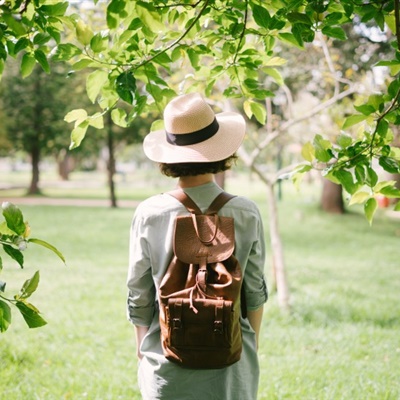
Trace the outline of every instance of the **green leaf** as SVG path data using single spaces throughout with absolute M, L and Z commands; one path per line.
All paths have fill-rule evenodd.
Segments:
M 258 80 L 247 78 L 249 79 L 245 79 L 243 82 L 246 87 L 251 90 L 253 89 L 257 89 L 259 85 L 259 84 Z
M 395 206 L 394 209 L 394 211 L 400 211 L 400 201 L 398 201 Z
M 35 58 L 32 54 L 26 53 L 25 53 L 22 58 L 21 65 L 21 74 L 22 78 L 26 78 L 27 77 L 31 74 L 36 63 L 36 59 Z
M 118 108 L 116 108 L 111 111 L 111 117 L 113 122 L 117 125 L 121 127 L 125 128 L 128 126 L 126 118 L 127 118 L 127 114 L 125 110 Z
M 55 61 L 67 61 L 76 56 L 82 53 L 81 49 L 80 49 L 76 46 L 72 44 L 59 44 L 52 53 L 52 59 Z
M 36 60 L 41 66 L 44 71 L 48 74 L 50 73 L 50 67 L 47 58 L 45 54 L 42 50 L 35 50 L 34 55 Z
M 312 22 L 309 16 L 306 14 L 298 12 L 290 12 L 292 13 L 288 13 L 287 16 L 288 20 L 293 23 L 295 22 L 309 26 L 313 25 L 312 24 Z
M 71 133 L 71 141 L 69 149 L 71 150 L 75 148 L 79 147 L 86 134 L 87 129 L 89 125 L 88 121 L 86 120 L 82 122 L 82 123 L 75 127 Z
M 16 54 L 22 50 L 23 50 L 28 47 L 29 47 L 31 43 L 27 38 L 23 37 L 17 41 L 17 42 L 14 47 L 14 54 Z
M 301 152 L 302 157 L 306 160 L 310 162 L 312 162 L 315 158 L 315 149 L 311 142 L 308 142 L 303 145 Z
M 88 118 L 88 115 L 86 110 L 84 109 L 76 109 L 71 111 L 65 115 L 64 120 L 69 123 L 72 122 L 76 121 L 76 126 L 77 126 L 82 122 Z
M 188 56 L 191 64 L 194 69 L 198 69 L 199 67 L 199 60 L 200 60 L 198 52 L 191 48 L 188 48 L 187 51 Z M 158 61 L 161 65 L 162 63 L 163 62 L 158 59 L 161 57 L 157 57 L 156 59 L 157 63 Z M 169 58 L 169 62 L 171 61 Z
M 288 32 L 283 32 L 278 34 L 278 37 L 284 41 L 297 47 L 301 49 L 304 49 L 304 46 L 300 44 L 299 43 L 293 34 Z
M 367 171 L 366 178 L 366 183 L 371 187 L 375 187 L 378 181 L 378 176 L 376 172 L 368 165 L 366 167 L 366 173 Z
M 375 66 L 400 66 L 400 61 L 392 60 L 383 60 L 376 63 Z
M 396 182 L 397 181 L 391 180 L 387 181 L 381 181 L 374 187 L 374 191 L 375 193 L 379 193 L 381 189 L 387 186 L 395 186 Z
M 391 82 L 388 87 L 388 94 L 390 95 L 391 99 L 394 99 L 396 96 L 400 88 L 400 81 L 396 79 Z
M 35 328 L 43 326 L 47 324 L 47 322 L 39 315 L 39 311 L 31 304 L 27 302 L 23 301 L 17 301 L 15 304 L 16 306 L 19 310 L 25 321 L 29 327 L 30 328 Z
M 107 7 L 107 18 L 106 16 L 107 23 L 107 27 L 110 29 L 115 29 L 118 27 L 119 19 L 119 15 L 111 12 L 110 13 Z M 111 4 L 112 2 L 115 0 L 112 0 Z
M 332 146 L 332 145 L 330 141 L 325 139 L 320 135 L 316 135 L 314 138 L 313 143 L 315 150 L 315 156 L 319 161 L 324 162 L 328 162 L 332 159 L 332 155 L 330 151 L 328 151 Z
M 342 129 L 346 129 L 361 122 L 366 120 L 368 117 L 369 116 L 362 115 L 356 114 L 358 115 L 352 115 L 345 119 Z
M 3 248 L 6 253 L 19 264 L 21 268 L 23 268 L 24 260 L 24 258 L 22 252 L 9 245 L 5 244 L 3 244 Z
M 39 46 L 43 45 L 49 41 L 51 40 L 51 36 L 45 33 L 37 33 L 34 37 L 33 42 L 34 44 Z
M 87 76 L 86 83 L 86 88 L 87 94 L 92 103 L 95 103 L 98 95 L 100 91 L 103 86 L 108 80 L 108 74 L 106 71 L 102 70 L 96 70 Z
M 125 71 L 118 76 L 116 82 L 116 90 L 120 98 L 130 104 L 134 103 L 133 102 L 134 96 L 136 89 L 136 80 L 131 71 Z
M 291 31 L 298 44 L 303 48 L 304 48 L 303 34 L 305 30 L 306 26 L 305 26 L 301 24 L 293 24 L 292 27 Z
M 104 128 L 104 124 L 103 115 L 100 113 L 98 112 L 88 118 L 88 121 L 89 125 L 97 129 L 102 129 Z
M 6 221 L 2 221 L 4 222 L 0 223 L 0 235 L 13 236 L 17 235 L 16 234 L 15 232 L 8 228 Z
M 46 14 L 50 16 L 63 16 L 65 13 L 69 5 L 69 2 L 61 2 L 54 4 L 44 5 L 39 8 L 39 10 Z
M 394 185 L 392 186 L 386 186 L 381 189 L 380 189 L 379 193 L 380 193 L 386 197 L 391 198 L 400 198 L 400 189 L 397 189 Z
M 5 332 L 8 328 L 11 323 L 11 310 L 8 304 L 4 302 L 4 301 L 0 299 L 0 332 Z
M 371 197 L 371 194 L 367 192 L 363 191 L 358 191 L 352 195 L 350 200 L 349 203 L 350 206 L 356 204 L 362 204 Z
M 7 227 L 21 237 L 25 233 L 26 227 L 23 217 L 23 215 L 19 208 L 13 204 L 9 202 L 3 202 L 2 205 L 3 215 L 7 223 Z
M 360 164 L 357 164 L 355 167 L 355 174 L 357 181 L 360 185 L 364 184 L 364 183 L 366 179 L 366 173 L 364 165 Z
M 263 67 L 267 67 L 267 68 L 283 66 L 283 65 L 287 64 L 287 60 L 280 57 L 272 57 L 272 58 L 267 61 L 268 62 L 263 63 Z
M 261 104 L 256 102 L 250 102 L 250 107 L 253 114 L 257 120 L 261 125 L 265 125 L 266 119 L 267 116 L 265 107 Z
M 389 128 L 389 122 L 384 119 L 383 119 L 379 121 L 379 122 L 376 129 L 378 135 L 383 138 L 386 138 Z
M 379 165 L 386 171 L 390 173 L 396 174 L 400 173 L 400 162 L 391 157 L 381 156 L 379 159 Z
M 357 106 L 355 104 L 354 108 L 359 112 L 364 115 L 368 116 L 372 114 L 372 113 L 376 111 L 375 107 L 369 104 L 364 104 Z
M 341 133 L 337 138 L 337 144 L 342 148 L 346 148 L 351 145 L 353 141 L 352 137 L 344 133 Z
M 263 28 L 268 28 L 271 17 L 267 9 L 261 6 L 257 5 L 253 5 L 252 9 L 253 13 L 253 18 L 257 25 Z
M 33 276 L 29 279 L 25 281 L 20 291 L 20 293 L 19 298 L 23 298 L 24 299 L 30 297 L 36 290 L 38 286 L 40 280 L 40 276 L 39 271 L 36 271 Z
M 108 45 L 108 41 L 109 39 L 108 35 L 103 32 L 101 32 L 93 36 L 90 42 L 90 47 L 94 53 L 99 53 L 107 49 Z
M 367 219 L 370 225 L 372 224 L 372 222 L 373 218 L 378 206 L 377 201 L 375 198 L 369 198 L 364 205 L 364 212 Z
M 263 68 L 263 72 L 264 72 L 273 78 L 278 85 L 281 86 L 284 84 L 284 80 L 281 74 L 277 69 L 273 68 Z
M 112 13 L 119 14 L 123 12 L 125 8 L 126 4 L 126 1 L 124 0 L 112 0 L 108 6 L 108 7 L 107 11 Z
M 312 166 L 310 165 L 301 165 L 301 166 L 297 168 L 292 172 L 291 177 L 293 183 L 297 190 L 299 190 L 300 185 L 303 178 L 305 174 L 311 170 L 312 170 Z
M 93 60 L 88 58 L 83 58 L 81 59 L 72 65 L 72 69 L 75 71 L 81 70 L 90 66 L 93 64 Z
M 162 15 L 156 11 L 153 6 L 150 5 L 143 2 L 138 1 L 136 9 L 138 15 L 143 24 L 150 28 L 152 32 L 163 32 L 166 30 L 166 26 L 162 22 L 160 16 Z
M 334 175 L 339 181 L 342 185 L 345 190 L 350 194 L 354 194 L 356 191 L 358 187 L 358 185 L 354 183 L 353 175 L 348 171 L 340 169 L 335 171 L 334 170 Z
M 2 10 L 1 15 L 2 20 L 6 22 L 6 28 L 7 28 L 12 31 L 13 35 L 13 36 L 18 37 L 17 38 L 25 35 L 26 34 L 26 30 L 23 24 L 18 21 L 11 14 L 7 13 Z M 10 7 L 10 5 L 6 4 L 6 9 Z M 2 5 L 4 4 L 3 2 Z
M 340 27 L 335 27 L 327 26 L 323 28 L 322 29 L 322 33 L 327 36 L 330 37 L 335 38 L 333 39 L 343 40 L 343 41 L 347 39 L 347 36 L 344 30 Z
M 90 44 L 90 42 L 93 36 L 93 33 L 91 29 L 81 20 L 79 20 L 76 25 L 76 36 L 79 42 L 85 46 Z
M 32 238 L 27 241 L 30 243 L 34 243 L 42 246 L 50 250 L 56 254 L 64 263 L 65 265 L 66 261 L 65 258 L 61 252 L 55 247 L 47 242 L 43 240 L 34 238 Z

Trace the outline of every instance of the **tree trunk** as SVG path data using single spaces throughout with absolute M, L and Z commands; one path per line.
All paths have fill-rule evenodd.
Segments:
M 271 240 L 272 262 L 273 274 L 274 276 L 277 293 L 278 302 L 281 309 L 288 311 L 290 307 L 289 302 L 289 290 L 285 270 L 283 251 L 283 247 L 279 230 L 277 205 L 277 201 L 274 190 L 274 185 L 269 183 L 267 186 L 267 194 L 268 200 L 270 225 L 269 227 Z
M 67 150 L 63 149 L 64 150 L 61 150 L 57 158 L 58 167 L 58 171 L 60 178 L 64 181 L 68 181 L 69 179 L 69 175 L 72 169 L 71 166 L 71 158 L 70 154 Z
M 321 206 L 322 210 L 331 213 L 340 214 L 344 214 L 345 211 L 342 191 L 342 186 L 334 183 L 327 179 L 323 179 L 323 188 L 321 202 Z
M 33 134 L 29 142 L 29 146 L 28 150 L 31 157 L 31 170 L 32 172 L 30 185 L 28 189 L 28 195 L 36 194 L 40 194 L 39 184 L 40 176 L 40 172 L 39 168 L 41 148 L 40 138 L 40 134 L 42 127 L 42 115 L 43 111 L 42 106 L 40 102 L 36 102 L 34 106 L 34 112 L 32 124 L 33 126 Z M 36 77 L 35 88 L 37 96 L 41 96 L 41 79 L 38 77 Z
M 39 184 L 40 174 L 39 166 L 40 158 L 40 147 L 38 141 L 35 137 L 35 140 L 32 140 L 30 155 L 31 157 L 31 173 L 32 171 L 30 185 L 28 189 L 28 193 L 29 195 L 40 194 Z
M 112 122 L 110 114 L 109 114 L 107 126 L 107 133 L 108 159 L 107 165 L 108 181 L 110 197 L 110 205 L 113 209 L 117 207 L 117 200 L 115 190 L 115 186 L 114 177 L 116 170 L 116 165 L 114 153 L 114 139 L 112 129 Z
M 391 179 L 395 181 L 396 182 L 395 186 L 399 189 L 400 189 L 400 174 L 392 174 L 391 177 Z

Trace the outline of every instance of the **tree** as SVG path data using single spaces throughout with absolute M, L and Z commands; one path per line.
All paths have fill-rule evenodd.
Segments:
M 31 75 L 23 80 L 20 75 L 11 69 L 4 75 L 0 95 L 1 105 L 6 114 L 4 119 L 3 128 L 10 142 L 13 146 L 13 151 L 24 150 L 30 157 L 32 167 L 31 182 L 28 190 L 28 194 L 36 194 L 40 192 L 39 182 L 40 178 L 40 171 L 39 164 L 44 156 L 53 155 L 57 160 L 62 149 L 68 149 L 67 130 L 63 118 L 71 102 L 75 101 L 75 83 L 73 78 L 66 79 L 68 71 L 65 64 L 59 63 L 53 67 L 51 79 L 45 74 L 41 68 L 34 68 Z

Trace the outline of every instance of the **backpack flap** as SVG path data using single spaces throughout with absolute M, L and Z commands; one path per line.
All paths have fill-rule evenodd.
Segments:
M 177 218 L 175 228 L 174 252 L 177 258 L 182 261 L 189 264 L 200 264 L 203 259 L 207 263 L 223 262 L 233 254 L 235 237 L 234 232 L 234 223 L 233 218 L 227 217 L 220 217 L 216 215 L 193 215 L 193 218 L 190 216 L 182 216 Z M 192 219 L 195 217 L 197 224 L 197 229 Z

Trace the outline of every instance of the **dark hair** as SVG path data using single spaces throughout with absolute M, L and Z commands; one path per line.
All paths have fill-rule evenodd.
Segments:
M 198 163 L 160 163 L 159 166 L 161 173 L 167 176 L 172 177 L 194 176 L 211 173 L 214 174 L 228 170 L 235 163 L 237 158 L 236 153 L 226 159 L 214 162 Z

